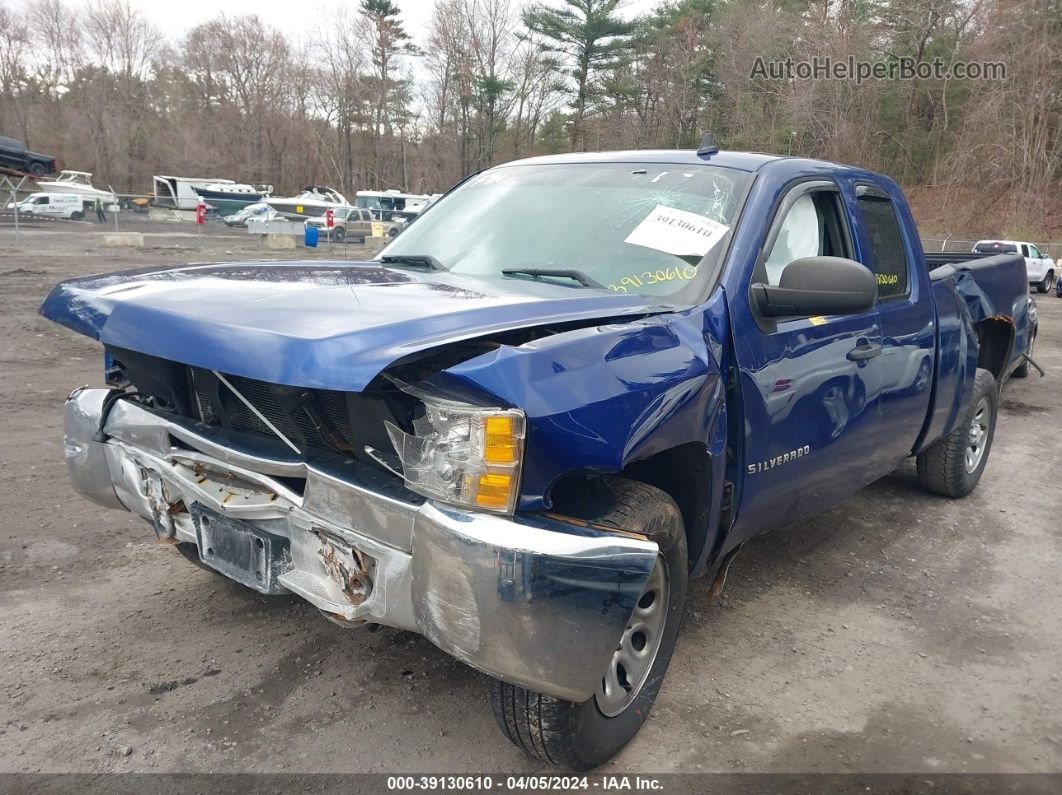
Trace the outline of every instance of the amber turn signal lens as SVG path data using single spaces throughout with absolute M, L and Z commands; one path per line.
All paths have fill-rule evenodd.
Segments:
M 476 503 L 481 507 L 502 510 L 508 508 L 512 497 L 513 477 L 510 473 L 484 473 L 479 476 L 476 492 Z
M 484 460 L 488 463 L 513 463 L 517 462 L 519 440 L 514 431 L 513 417 L 504 415 L 487 417 L 484 426 Z

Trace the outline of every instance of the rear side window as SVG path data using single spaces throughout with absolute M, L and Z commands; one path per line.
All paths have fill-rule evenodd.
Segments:
M 909 266 L 899 223 L 892 203 L 889 199 L 873 195 L 863 195 L 858 199 L 870 247 L 871 262 L 867 263 L 876 275 L 879 298 L 884 299 L 907 294 L 909 287 Z
M 978 243 L 975 248 L 976 253 L 994 254 L 1007 253 L 1017 253 L 1017 248 L 1012 244 L 1007 244 L 994 241 L 992 242 L 986 242 Z

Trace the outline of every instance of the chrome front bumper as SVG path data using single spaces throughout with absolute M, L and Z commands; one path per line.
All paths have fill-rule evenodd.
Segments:
M 340 458 L 303 461 L 266 439 L 252 442 L 188 420 L 153 412 L 123 398 L 113 403 L 99 432 L 109 389 L 81 389 L 73 393 L 66 403 L 65 454 L 73 488 L 94 502 L 136 513 L 151 523 L 161 541 L 196 544 L 203 563 L 255 589 L 269 593 L 296 593 L 342 624 L 378 623 L 418 632 L 455 657 L 497 678 L 565 699 L 581 702 L 592 696 L 656 561 L 657 544 L 632 535 L 572 525 L 539 516 L 504 517 L 470 512 L 420 499 L 387 474 Z M 203 539 L 225 524 L 248 529 L 244 548 L 251 568 L 234 571 L 209 558 Z

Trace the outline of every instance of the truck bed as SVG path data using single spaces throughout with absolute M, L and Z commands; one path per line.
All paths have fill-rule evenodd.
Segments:
M 1028 292 L 1024 259 L 1018 254 L 985 255 L 974 253 L 944 253 L 925 254 L 937 308 L 938 350 L 949 353 L 938 357 L 934 393 L 927 422 L 919 444 L 919 448 L 943 435 L 953 428 L 972 384 L 974 368 L 978 366 L 990 368 L 1001 385 L 1020 362 L 1028 346 L 1034 302 Z M 962 328 L 965 322 L 971 323 L 976 331 L 979 344 L 979 351 L 968 350 Z

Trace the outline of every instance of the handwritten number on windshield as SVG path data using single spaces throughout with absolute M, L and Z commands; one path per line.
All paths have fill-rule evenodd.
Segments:
M 635 288 L 671 281 L 692 279 L 696 273 L 696 269 L 688 264 L 681 268 L 677 267 L 642 272 L 640 276 L 631 275 L 623 277 L 618 284 L 609 284 L 608 288 L 613 291 L 624 293 L 628 292 L 628 287 Z

